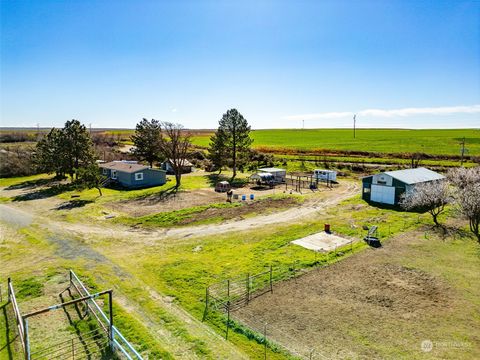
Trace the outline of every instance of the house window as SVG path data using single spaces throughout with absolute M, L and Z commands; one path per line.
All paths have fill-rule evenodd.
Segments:
M 135 173 L 135 180 L 138 181 L 143 180 L 143 173 Z
M 111 173 L 111 178 L 113 179 L 117 179 L 117 172 L 116 170 L 112 170 Z
M 363 193 L 366 194 L 371 192 L 371 188 L 364 187 L 363 189 Z
M 108 174 L 108 170 L 105 168 L 103 168 L 103 175 L 107 175 Z

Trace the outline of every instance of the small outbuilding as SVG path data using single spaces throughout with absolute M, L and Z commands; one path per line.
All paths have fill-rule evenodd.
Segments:
M 422 183 L 438 181 L 445 179 L 446 178 L 442 175 L 426 168 L 421 167 L 418 168 L 384 172 L 362 178 L 362 197 L 365 201 L 393 205 L 398 205 L 402 194 L 406 192 L 414 191 L 416 185 Z
M 284 183 L 285 181 L 286 175 L 286 171 L 285 169 L 277 168 L 262 168 L 257 170 L 260 173 L 267 173 L 274 177 L 273 178 L 275 183 Z
M 181 166 L 181 170 L 182 174 L 184 173 L 188 173 L 192 172 L 193 164 L 187 159 L 180 159 Z M 174 174 L 174 171 L 172 165 L 172 160 L 168 159 L 161 164 L 161 169 L 167 172 L 167 174 Z
M 112 161 L 114 162 L 103 163 L 99 164 L 102 174 L 109 179 L 117 182 L 127 188 L 137 188 L 159 186 L 166 183 L 166 172 L 162 170 L 149 168 L 148 166 L 142 165 L 132 161 Z

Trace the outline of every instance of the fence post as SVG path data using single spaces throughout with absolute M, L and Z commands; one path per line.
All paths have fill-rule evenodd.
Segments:
M 250 278 L 249 273 L 247 273 L 246 280 L 246 301 L 248 305 L 250 298 Z
M 7 282 L 7 290 L 8 302 L 11 302 L 11 298 L 10 287 L 11 279 L 12 278 L 8 277 Z
M 205 304 L 205 308 L 202 320 L 202 322 L 205 321 L 206 317 L 207 317 L 209 301 L 209 289 L 210 288 L 206 287 L 206 293 Z
M 24 318 L 22 318 L 24 331 L 24 342 L 25 358 L 26 360 L 30 360 L 30 350 L 28 330 L 28 319 Z
M 264 326 L 264 359 L 266 360 L 267 358 L 267 323 L 265 323 Z
M 109 300 L 109 328 L 110 344 L 110 348 L 112 351 L 113 353 L 114 347 L 113 349 L 114 344 L 113 342 L 114 338 L 113 329 L 113 305 L 112 298 L 113 298 L 112 294 L 112 290 L 108 292 Z
M 227 316 L 226 333 L 226 340 L 228 340 L 229 327 L 230 321 L 230 300 L 228 300 L 227 303 Z
M 270 272 L 269 270 L 270 274 L 270 292 L 273 293 L 273 282 L 272 265 L 270 265 Z

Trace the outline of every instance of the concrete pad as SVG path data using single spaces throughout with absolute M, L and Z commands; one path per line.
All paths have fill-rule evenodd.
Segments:
M 343 246 L 350 243 L 351 240 L 334 235 L 323 232 L 320 232 L 303 238 L 292 241 L 292 243 L 303 247 L 312 250 L 317 251 L 328 252 L 333 250 L 337 247 Z

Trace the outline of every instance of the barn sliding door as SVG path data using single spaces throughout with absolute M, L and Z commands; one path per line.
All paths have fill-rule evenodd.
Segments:
M 373 185 L 372 183 L 371 190 L 371 201 L 374 202 L 389 204 L 393 205 L 395 202 L 395 187 L 386 186 L 378 185 Z

